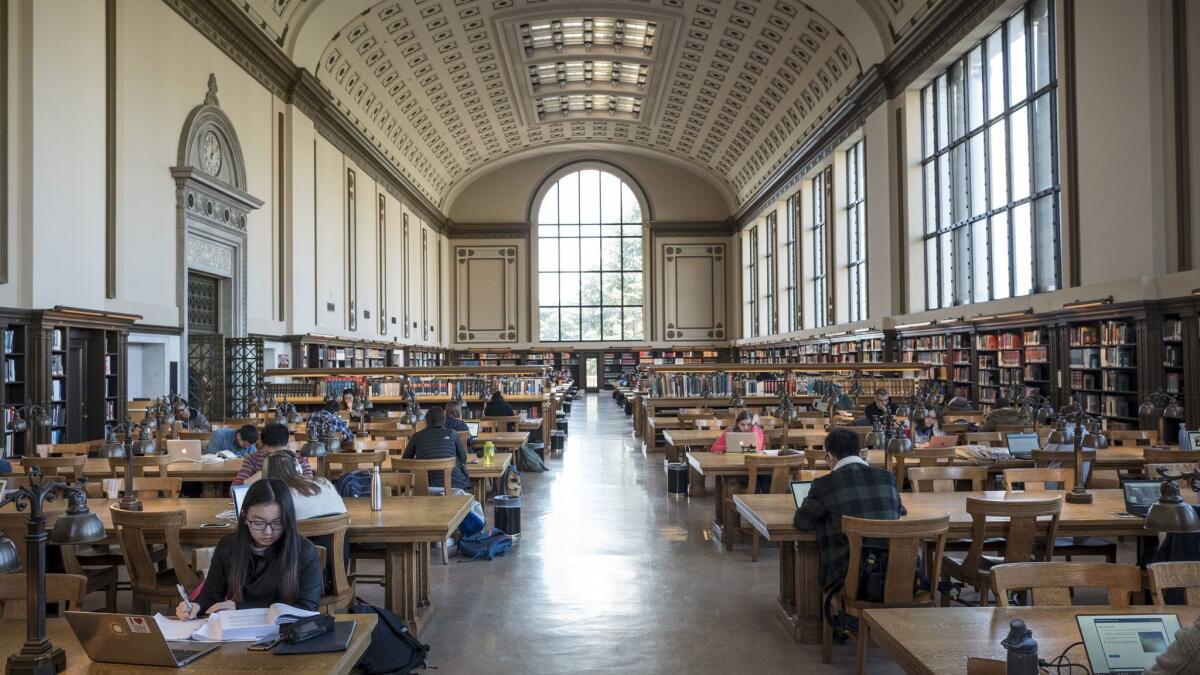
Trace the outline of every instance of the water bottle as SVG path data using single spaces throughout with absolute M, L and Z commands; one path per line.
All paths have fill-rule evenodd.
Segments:
M 372 472 L 370 488 L 371 511 L 382 511 L 382 485 L 380 471 L 378 466 L 374 466 Z
M 491 441 L 486 441 L 483 448 L 483 461 L 485 466 L 489 466 L 492 464 L 495 451 L 495 444 Z
M 1010 634 L 1000 643 L 1007 651 L 1007 675 L 1038 675 L 1039 670 L 1038 657 L 1038 644 L 1032 637 L 1032 631 L 1027 629 L 1025 622 L 1019 619 L 1013 619 L 1010 624 Z

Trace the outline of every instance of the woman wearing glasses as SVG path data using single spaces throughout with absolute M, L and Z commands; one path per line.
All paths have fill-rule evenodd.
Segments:
M 208 574 L 196 600 L 189 605 L 180 602 L 175 615 L 181 619 L 191 619 L 202 613 L 211 614 L 224 610 L 268 607 L 271 603 L 282 602 L 305 610 L 316 611 L 322 590 L 322 572 L 316 547 L 298 533 L 290 488 L 281 481 L 270 478 L 256 481 L 246 493 L 236 532 L 226 536 L 217 545 Z

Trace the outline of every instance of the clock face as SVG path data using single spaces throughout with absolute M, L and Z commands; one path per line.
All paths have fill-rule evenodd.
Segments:
M 201 168 L 211 175 L 217 175 L 221 167 L 222 159 L 220 144 L 216 136 L 212 131 L 208 131 L 204 136 L 201 142 L 200 153 Z

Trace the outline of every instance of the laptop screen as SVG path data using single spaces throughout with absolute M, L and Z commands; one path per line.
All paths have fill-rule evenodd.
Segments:
M 1128 614 L 1124 615 L 1078 615 L 1077 620 L 1088 658 L 1094 675 L 1108 675 L 1120 673 L 1140 673 L 1146 668 L 1154 664 L 1156 658 L 1173 642 L 1175 634 L 1180 628 L 1178 617 L 1173 614 Z
M 232 488 L 232 492 L 234 503 L 234 507 L 235 517 L 240 518 L 242 504 L 246 493 L 250 487 L 249 485 L 234 485 Z
M 753 452 L 757 450 L 757 439 L 756 434 L 743 432 L 730 432 L 725 435 L 726 441 L 726 451 L 729 453 L 734 453 Z
M 478 422 L 473 422 L 467 421 L 465 423 L 468 429 L 471 436 L 474 437 L 479 435 L 480 426 Z
M 1035 450 L 1040 449 L 1040 443 L 1038 435 L 1032 432 L 1022 432 L 1018 433 L 1008 433 L 1006 437 L 1008 449 L 1010 454 L 1016 456 L 1028 456 Z
M 1126 510 L 1132 514 L 1137 509 L 1145 511 L 1159 500 L 1162 482 L 1155 480 L 1128 480 L 1123 483 L 1123 488 Z
M 812 485 L 811 481 L 791 481 L 790 486 L 796 506 L 798 509 L 808 495 Z

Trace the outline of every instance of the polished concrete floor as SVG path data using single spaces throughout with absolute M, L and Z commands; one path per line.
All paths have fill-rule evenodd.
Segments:
M 835 648 L 833 666 L 821 665 L 819 646 L 794 644 L 774 614 L 778 579 L 778 550 L 765 544 L 757 563 L 751 563 L 748 543 L 726 553 L 707 531 L 714 510 L 713 497 L 690 499 L 668 496 L 662 454 L 643 455 L 629 420 L 605 392 L 575 401 L 565 453 L 548 461 L 550 472 L 525 475 L 521 536 L 509 556 L 486 562 L 452 558 L 449 566 L 433 563 L 431 586 L 435 614 L 420 638 L 432 645 L 430 660 L 443 673 L 739 673 L 854 672 L 855 643 Z M 873 648 L 868 672 L 901 673 L 879 648 Z M 383 604 L 379 586 L 359 589 L 368 601 Z

